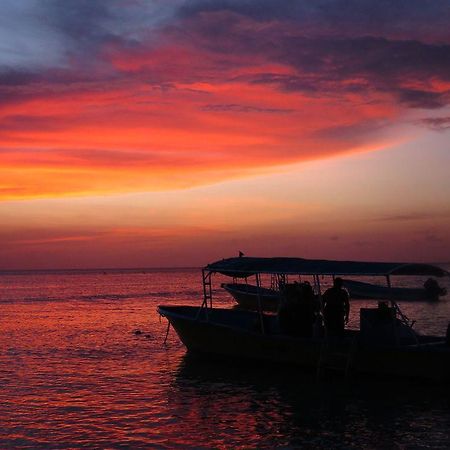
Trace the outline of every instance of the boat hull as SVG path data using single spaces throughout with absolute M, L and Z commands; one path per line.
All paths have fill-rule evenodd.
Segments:
M 323 338 L 302 338 L 283 335 L 271 330 L 272 324 L 268 323 L 265 334 L 261 333 L 257 314 L 248 312 L 246 317 L 239 317 L 239 323 L 233 325 L 227 322 L 229 313 L 224 313 L 219 309 L 210 311 L 207 318 L 205 310 L 201 311 L 198 318 L 199 308 L 193 307 L 173 307 L 159 306 L 159 313 L 167 318 L 188 350 L 199 354 L 238 358 L 248 360 L 259 360 L 279 364 L 291 364 L 313 370 L 317 369 L 323 346 Z M 445 381 L 450 381 L 450 348 L 436 339 L 428 345 L 416 347 L 412 345 L 396 347 L 357 346 L 351 360 L 351 372 L 381 375 L 424 378 Z M 334 343 L 334 352 L 341 354 L 349 351 L 350 340 L 346 339 L 341 342 Z M 340 363 L 342 370 L 346 366 Z
M 183 343 L 189 351 L 202 354 L 219 355 L 248 359 L 256 359 L 281 363 L 292 363 L 306 367 L 311 367 L 316 365 L 321 346 L 321 338 L 315 342 L 305 339 L 303 344 L 301 339 L 297 339 L 294 346 L 291 338 L 283 336 L 274 336 L 270 334 L 262 334 L 259 330 L 256 314 L 254 326 L 256 331 L 243 330 L 219 324 L 213 321 L 207 321 L 203 314 L 201 320 L 195 320 L 170 315 L 165 311 L 159 311 L 168 319 Z
M 442 290 L 442 293 L 435 292 L 433 294 L 423 288 L 389 288 L 385 286 L 378 285 L 352 280 L 345 279 L 344 282 L 344 287 L 348 290 L 349 294 L 352 299 L 371 299 L 384 300 L 407 301 L 426 301 L 431 302 L 439 300 L 439 296 L 445 295 L 445 290 Z
M 258 310 L 258 290 L 256 286 L 248 284 L 230 283 L 223 283 L 222 287 L 233 297 L 240 307 L 252 310 Z M 260 288 L 259 297 L 261 302 L 261 306 L 264 311 L 277 311 L 279 303 L 279 293 L 275 290 L 264 288 Z

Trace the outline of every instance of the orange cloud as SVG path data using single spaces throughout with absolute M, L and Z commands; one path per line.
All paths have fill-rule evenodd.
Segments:
M 242 82 L 203 84 L 200 91 L 197 82 L 191 89 L 186 85 L 170 88 L 167 92 L 148 89 L 140 81 L 133 84 L 106 86 L 104 93 L 94 89 L 87 92 L 77 85 L 70 94 L 63 92 L 47 98 L 45 90 L 37 97 L 0 109 L 1 184 L 0 198 L 4 199 L 154 190 L 195 186 L 248 175 L 256 169 L 362 149 L 358 137 L 326 136 L 330 131 L 361 124 L 360 135 L 377 122 L 397 115 L 398 111 L 392 105 L 362 104 L 358 108 L 358 117 L 355 121 L 353 98 L 343 104 L 332 99 L 310 98 L 300 94 L 280 92 L 269 86 L 259 86 Z M 377 138 L 380 145 L 385 140 Z

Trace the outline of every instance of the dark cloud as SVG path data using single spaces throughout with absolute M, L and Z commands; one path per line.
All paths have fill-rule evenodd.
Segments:
M 382 243 L 379 241 L 375 241 L 361 240 L 357 240 L 352 243 L 352 245 L 355 247 L 363 247 L 361 248 L 367 247 L 378 246 Z
M 299 36 L 297 37 L 288 37 L 281 40 L 275 52 L 282 62 L 287 62 L 305 72 L 319 72 L 326 69 L 331 71 L 327 78 L 337 77 L 336 79 L 351 75 L 369 76 L 374 74 L 376 78 L 387 77 L 391 80 L 406 77 L 410 74 L 421 77 L 426 77 L 432 75 L 450 80 L 450 45 L 437 45 L 427 44 L 417 41 L 395 41 L 382 38 L 367 37 L 338 39 L 334 38 L 321 38 L 313 39 Z M 269 43 L 267 50 L 274 45 Z
M 54 115 L 50 116 L 22 115 L 10 115 L 2 118 L 0 122 L 0 137 L 3 131 L 11 132 L 27 130 L 28 131 L 53 131 L 68 128 L 70 125 L 64 116 L 58 116 Z
M 89 41 L 90 43 L 96 40 L 102 40 L 111 36 L 111 34 L 107 28 L 107 23 L 113 19 L 112 7 L 117 6 L 118 1 L 112 0 L 64 0 L 63 2 L 56 0 L 45 0 L 46 19 L 54 27 L 60 29 L 66 35 L 78 41 Z
M 14 69 L 7 67 L 0 67 L 0 86 L 24 86 L 39 83 L 50 83 L 53 85 L 64 85 L 69 83 L 90 81 L 99 80 L 107 80 L 113 78 L 113 74 L 107 74 L 109 75 L 95 73 L 87 70 L 83 71 L 82 68 L 75 67 L 69 68 L 54 68 L 37 70 L 21 69 Z
M 408 221 L 427 220 L 431 218 L 430 214 L 424 213 L 418 213 L 412 212 L 414 213 L 409 213 L 393 215 L 385 216 L 377 220 L 385 221 L 390 222 Z
M 292 109 L 260 107 L 251 105 L 237 104 L 206 104 L 201 109 L 202 111 L 215 112 L 227 112 L 250 113 L 259 113 L 280 114 L 284 114 L 291 113 L 294 111 Z
M 165 153 L 160 151 L 118 150 L 103 148 L 73 148 L 69 149 L 51 148 L 35 148 L 27 149 L 24 144 L 24 148 L 5 149 L 0 147 L 0 156 L 2 160 L 16 163 L 21 162 L 25 162 L 31 164 L 35 167 L 50 165 L 55 168 L 64 167 L 88 167 L 107 168 L 111 167 L 116 168 L 138 168 L 164 166 L 170 166 L 177 167 L 184 166 L 188 167 L 198 163 L 201 158 L 200 156 L 185 155 L 181 156 L 169 152 Z M 47 126 L 47 129 L 51 130 L 51 126 Z
M 56 243 L 60 242 L 78 240 L 92 240 L 110 234 L 109 230 L 100 228 L 94 229 L 86 227 L 77 227 L 73 229 L 68 228 L 64 229 L 55 226 L 41 227 L 35 227 L 25 224 L 19 228 L 5 228 L 0 231 L 0 237 L 2 245 L 15 246 L 19 244 L 27 245 L 34 244 L 47 244 L 52 242 Z
M 298 91 L 323 95 L 347 92 L 367 94 L 374 91 L 391 94 L 399 102 L 408 107 L 419 108 L 437 108 L 449 103 L 449 92 L 432 87 L 432 80 L 450 81 L 450 34 L 447 26 L 450 20 L 450 3 L 441 1 L 411 1 L 388 2 L 327 0 L 314 2 L 234 1 L 202 1 L 190 3 L 181 10 L 185 19 L 182 29 L 178 30 L 180 39 L 189 39 L 197 46 L 222 55 L 242 55 L 242 60 L 250 62 L 257 56 L 271 62 L 286 65 L 294 69 L 295 73 L 284 74 L 265 72 L 239 77 L 251 82 L 276 84 L 285 91 Z M 384 33 L 386 20 L 397 33 Z M 303 25 L 314 17 L 318 19 L 311 28 Z M 443 29 L 439 39 L 431 39 L 434 31 Z M 418 27 L 424 31 L 423 36 L 417 34 Z M 323 26 L 328 21 L 333 27 Z M 263 27 L 259 21 L 266 21 Z
M 430 243 L 439 243 L 444 242 L 444 239 L 442 237 L 435 233 L 426 233 L 424 236 L 424 240 Z
M 416 221 L 431 220 L 439 218 L 440 219 L 446 219 L 450 218 L 450 211 L 442 211 L 438 212 L 434 212 L 430 213 L 424 212 L 414 212 L 399 214 L 395 214 L 386 216 L 376 219 L 378 221 L 395 222 Z
M 87 91 L 92 92 L 104 89 L 104 83 L 112 83 L 114 76 L 102 80 L 94 78 L 94 74 L 80 74 L 74 71 L 57 71 L 47 70 L 40 72 L 17 72 L 8 70 L 2 73 L 0 68 L 0 111 L 7 110 L 10 105 L 24 103 L 29 101 L 42 99 L 44 101 L 61 99 L 62 97 L 76 93 L 80 94 Z M 17 121 L 13 118 L 9 123 L 13 126 L 17 125 Z M 4 121 L 0 126 L 0 129 L 6 129 L 6 125 Z
M 405 89 L 400 87 L 392 91 L 397 95 L 399 101 L 410 107 L 415 108 L 420 108 L 433 109 L 442 107 L 449 103 L 450 96 L 450 92 L 435 92 L 423 90 L 413 89 Z
M 437 108 L 449 103 L 450 91 L 434 91 L 430 84 L 433 79 L 439 79 L 446 82 L 450 81 L 450 45 L 436 45 L 413 41 L 393 41 L 382 38 L 367 37 L 334 39 L 330 38 L 307 38 L 303 36 L 293 36 L 276 38 L 274 30 L 269 36 L 266 31 L 261 31 L 261 36 L 257 41 L 244 39 L 238 32 L 232 39 L 237 42 L 227 44 L 246 55 L 265 55 L 268 59 L 295 68 L 296 74 L 258 73 L 246 77 L 248 82 L 274 84 L 287 91 L 299 91 L 324 95 L 340 92 L 367 93 L 374 91 L 389 93 L 406 106 L 417 108 Z M 410 82 L 424 86 L 423 88 L 409 88 Z
M 64 42 L 66 57 L 70 65 L 77 62 L 90 68 L 102 62 L 98 59 L 99 54 L 106 45 L 114 45 L 131 46 L 135 44 L 136 38 L 131 37 L 126 27 L 121 26 L 121 21 L 127 18 L 125 13 L 122 17 L 119 13 L 121 8 L 125 9 L 122 1 L 118 0 L 46 0 L 45 6 L 46 21 L 58 32 Z
M 450 129 L 450 117 L 434 117 L 430 118 L 426 118 L 421 120 L 420 123 L 425 126 L 437 131 L 444 131 L 448 129 Z
M 301 0 L 219 0 L 198 0 L 186 2 L 180 10 L 181 17 L 189 17 L 208 12 L 230 12 L 259 21 L 270 21 L 275 20 L 293 22 L 307 34 L 321 35 L 332 32 L 341 35 L 352 35 L 395 36 L 438 41 L 447 40 L 449 36 L 448 27 L 450 20 L 450 6 L 447 0 L 328 0 L 305 1 Z
M 315 138 L 322 138 L 343 141 L 347 141 L 355 143 L 355 137 L 359 136 L 361 139 L 365 139 L 372 134 L 372 135 L 379 136 L 381 132 L 389 126 L 389 121 L 381 119 L 363 120 L 358 119 L 354 124 L 329 127 L 325 128 L 321 128 L 312 133 L 311 136 Z
M 6 67 L 2 70 L 0 67 L 0 86 L 21 86 L 37 82 L 42 80 L 42 76 L 39 72 L 35 72 L 24 70 L 11 69 L 11 68 Z
M 245 81 L 256 84 L 273 84 L 278 86 L 285 91 L 302 91 L 310 93 L 320 92 L 324 93 L 323 87 L 324 87 L 325 80 L 319 80 L 312 75 L 298 75 L 271 73 L 256 73 L 256 74 L 240 76 L 235 78 L 235 81 Z
M 176 7 L 183 0 L 154 0 L 150 2 L 145 0 L 46 0 L 39 1 L 18 0 L 3 0 L 0 18 L 0 42 L 2 42 L 2 51 L 0 55 L 0 67 L 19 68 L 23 69 L 66 68 L 81 65 L 94 68 L 101 62 L 105 63 L 102 53 L 105 46 L 110 45 L 135 46 L 148 39 L 153 31 L 172 18 Z
M 180 1 L 148 3 L 136 0 L 126 5 L 120 0 L 45 0 L 37 12 L 51 30 L 58 30 L 70 64 L 49 70 L 18 69 L 0 65 L 0 86 L 19 86 L 45 81 L 52 84 L 88 82 L 94 79 L 109 81 L 115 77 L 129 77 L 130 73 L 113 65 L 104 49 L 108 47 L 119 53 L 139 57 L 148 54 L 148 60 L 152 62 L 152 51 L 165 43 L 207 52 L 207 56 L 191 65 L 164 60 L 160 66 L 141 68 L 142 75 L 153 83 L 210 81 L 225 76 L 233 68 L 251 66 L 256 56 L 262 61 L 289 66 L 293 70 L 288 74 L 252 71 L 252 75 L 239 75 L 235 80 L 245 79 L 250 83 L 273 84 L 285 91 L 298 91 L 321 96 L 349 93 L 369 94 L 374 91 L 390 94 L 407 107 L 433 109 L 449 103 L 449 93 L 430 87 L 432 78 L 450 82 L 450 34 L 447 26 L 450 21 L 450 3 L 442 0 L 399 0 L 395 2 L 360 0 L 318 0 L 313 2 L 262 0 L 223 0 L 186 2 L 177 10 Z M 445 32 L 438 41 L 431 39 L 420 40 L 417 29 L 426 30 L 429 37 L 442 28 Z M 178 21 L 150 20 L 165 5 L 166 17 L 172 17 L 178 11 Z M 388 27 L 396 32 L 386 33 Z

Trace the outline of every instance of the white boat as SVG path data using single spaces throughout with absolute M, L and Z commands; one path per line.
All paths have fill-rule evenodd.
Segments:
M 231 294 L 240 307 L 247 309 L 254 310 L 258 309 L 258 294 L 260 297 L 261 304 L 264 311 L 276 311 L 278 308 L 280 295 L 279 291 L 273 289 L 261 287 L 258 290 L 258 287 L 254 285 L 246 283 L 222 283 L 221 287 Z
M 199 307 L 187 306 L 158 306 L 158 312 L 169 320 L 168 330 L 171 325 L 189 351 L 206 356 L 227 357 L 291 364 L 314 370 L 319 374 L 330 371 L 346 373 L 419 377 L 450 381 L 450 336 L 444 336 L 424 336 L 415 332 L 410 321 L 401 311 L 394 300 L 390 304 L 382 303 L 376 308 L 363 308 L 360 312 L 360 330 L 346 330 L 343 336 L 329 336 L 327 330 L 318 326 L 312 336 L 300 337 L 287 334 L 281 330 L 276 315 L 263 313 L 260 296 L 258 296 L 258 312 L 213 307 L 212 288 L 212 278 L 218 273 L 236 278 L 255 276 L 256 286 L 260 288 L 261 274 L 294 275 L 310 275 L 314 278 L 316 292 L 321 300 L 320 279 L 324 276 L 381 276 L 386 278 L 389 286 L 392 275 L 418 275 L 440 277 L 450 274 L 439 267 L 424 264 L 366 263 L 342 261 L 310 260 L 295 258 L 255 258 L 242 257 L 226 259 L 210 264 L 203 269 L 203 301 Z
M 441 288 L 434 279 L 429 278 L 424 284 L 424 288 L 410 288 L 390 287 L 352 280 L 346 279 L 344 281 L 344 285 L 352 299 L 371 299 L 388 300 L 393 299 L 397 301 L 438 301 L 440 296 L 445 296 L 447 292 L 445 288 Z
M 424 284 L 424 288 L 416 288 L 390 287 L 347 279 L 343 280 L 345 287 L 349 293 L 350 299 L 357 300 L 364 299 L 387 300 L 392 299 L 396 301 L 409 302 L 425 301 L 430 302 L 438 301 L 440 297 L 444 296 L 448 293 L 445 288 L 440 287 L 434 279 L 430 278 Z M 281 294 L 279 289 L 260 287 L 259 291 L 257 286 L 252 284 L 232 282 L 234 283 L 222 283 L 222 287 L 233 297 L 238 305 L 243 308 L 253 310 L 257 310 L 258 306 L 258 294 L 264 311 L 277 311 Z

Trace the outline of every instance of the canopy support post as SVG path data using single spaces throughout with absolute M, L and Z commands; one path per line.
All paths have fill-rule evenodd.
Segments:
M 313 278 L 314 284 L 317 290 L 317 294 L 318 296 L 320 309 L 322 316 L 324 328 L 324 334 L 326 338 L 327 336 L 327 328 L 324 313 L 323 297 L 322 296 L 319 275 L 313 275 Z
M 398 347 L 399 343 L 399 337 L 397 332 L 396 321 L 397 311 L 398 307 L 392 297 L 392 293 L 391 289 L 392 289 L 390 276 L 389 273 L 386 277 L 387 286 L 389 291 L 389 301 L 392 308 L 394 308 L 395 313 L 393 318 L 392 320 L 392 324 L 393 332 L 395 340 L 395 343 Z
M 286 283 L 286 278 L 285 274 L 277 274 L 277 284 L 276 289 L 281 292 L 284 287 L 284 286 Z
M 392 305 L 390 306 L 395 308 L 396 305 L 393 299 L 392 300 L 392 295 L 391 291 L 392 287 L 391 284 L 390 275 L 386 275 L 387 286 L 389 290 L 389 300 L 391 304 Z
M 203 284 L 204 296 L 205 306 L 207 306 L 209 299 L 209 305 L 212 310 L 212 291 L 211 272 L 206 273 L 208 274 L 203 273 L 203 277 L 204 281 Z
M 261 286 L 260 275 L 261 274 L 257 273 L 255 275 L 256 279 L 257 289 L 257 294 L 258 310 L 260 322 L 261 330 L 262 334 L 265 334 L 264 319 L 263 313 L 261 295 L 260 288 Z

